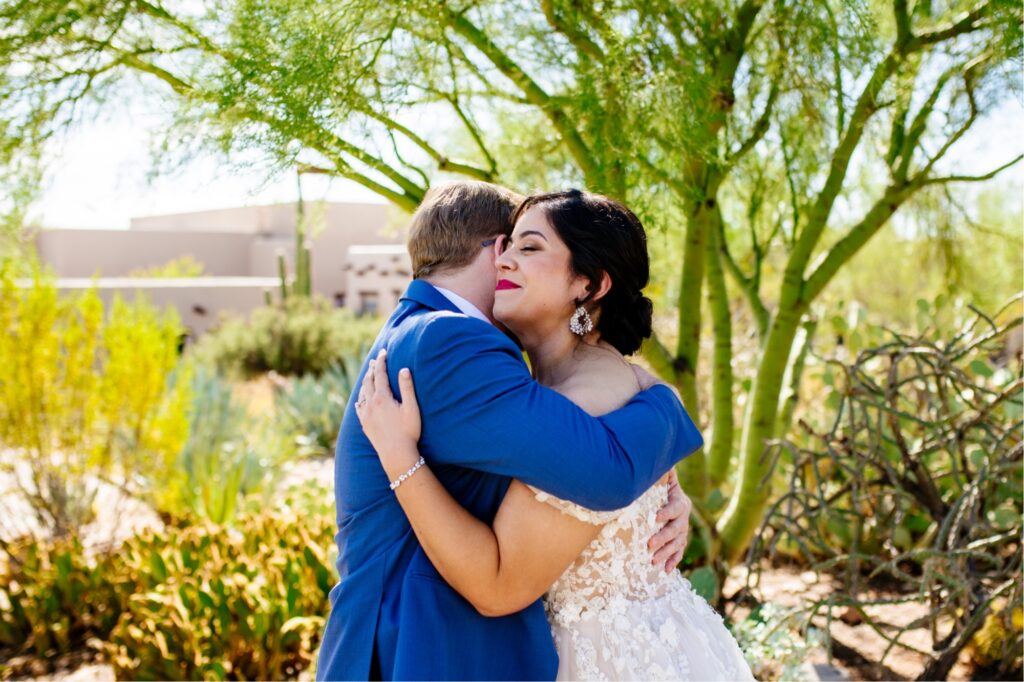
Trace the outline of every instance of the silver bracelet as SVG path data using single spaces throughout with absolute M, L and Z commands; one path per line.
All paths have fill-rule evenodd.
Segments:
M 425 460 L 421 455 L 418 460 L 411 468 L 401 475 L 394 481 L 390 482 L 390 489 L 393 491 L 397 489 L 401 484 L 409 478 L 421 467 L 425 464 Z

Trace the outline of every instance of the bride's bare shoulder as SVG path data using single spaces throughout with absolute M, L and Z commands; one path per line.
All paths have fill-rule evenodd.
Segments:
M 600 416 L 616 410 L 628 403 L 639 390 L 636 378 L 631 367 L 621 358 L 610 354 L 605 357 L 588 358 L 569 379 L 556 389 L 591 415 Z

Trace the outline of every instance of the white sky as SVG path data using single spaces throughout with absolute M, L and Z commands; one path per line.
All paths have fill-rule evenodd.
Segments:
M 43 192 L 29 219 L 45 227 L 127 229 L 132 217 L 295 201 L 297 197 L 296 176 L 291 172 L 269 178 L 267 170 L 258 166 L 241 170 L 224 164 L 223 159 L 212 154 L 201 155 L 174 171 L 154 178 L 149 177 L 153 164 L 150 150 L 154 138 L 153 131 L 166 124 L 168 117 L 141 100 L 110 109 L 109 114 L 96 120 L 80 124 L 68 132 L 63 140 L 50 149 Z M 307 174 L 303 179 L 303 193 L 306 200 L 351 201 L 385 203 L 378 195 L 351 181 Z
M 296 200 L 296 184 L 293 172 L 268 180 L 266 172 L 257 167 L 242 171 L 226 166 L 212 155 L 200 156 L 173 173 L 149 181 L 151 130 L 166 123 L 165 115 L 148 105 L 133 103 L 110 108 L 108 116 L 73 129 L 59 146 L 54 147 L 43 194 L 30 218 L 46 227 L 127 229 L 130 217 L 292 201 Z M 1024 107 L 1013 97 L 979 124 L 950 154 L 949 166 L 958 173 L 984 173 L 1024 152 Z M 303 185 L 306 200 L 357 201 L 384 202 L 379 196 L 348 180 L 305 175 Z M 1002 175 L 1002 179 L 1024 189 L 1024 161 Z

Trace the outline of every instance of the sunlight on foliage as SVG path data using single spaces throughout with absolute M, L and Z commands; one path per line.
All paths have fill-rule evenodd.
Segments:
M 189 386 L 174 375 L 180 326 L 174 312 L 159 312 L 143 300 L 130 304 L 116 298 L 104 317 L 104 307 L 95 288 L 71 295 L 60 295 L 52 278 L 36 266 L 31 281 L 15 281 L 9 261 L 0 265 L 0 366 L 6 369 L 0 377 L 0 442 L 11 451 L 2 464 L 30 505 L 43 529 L 61 536 L 90 521 L 98 480 L 108 480 L 132 492 L 166 479 L 186 436 Z

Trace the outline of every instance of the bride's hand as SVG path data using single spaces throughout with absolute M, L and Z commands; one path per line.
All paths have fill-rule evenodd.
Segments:
M 410 370 L 402 369 L 399 373 L 399 386 L 401 402 L 397 401 L 392 393 L 387 375 L 386 350 L 381 350 L 376 359 L 372 360 L 363 380 L 355 407 L 364 432 L 374 447 L 389 477 L 395 478 L 415 464 L 419 456 L 416 445 L 421 435 L 421 418 Z

